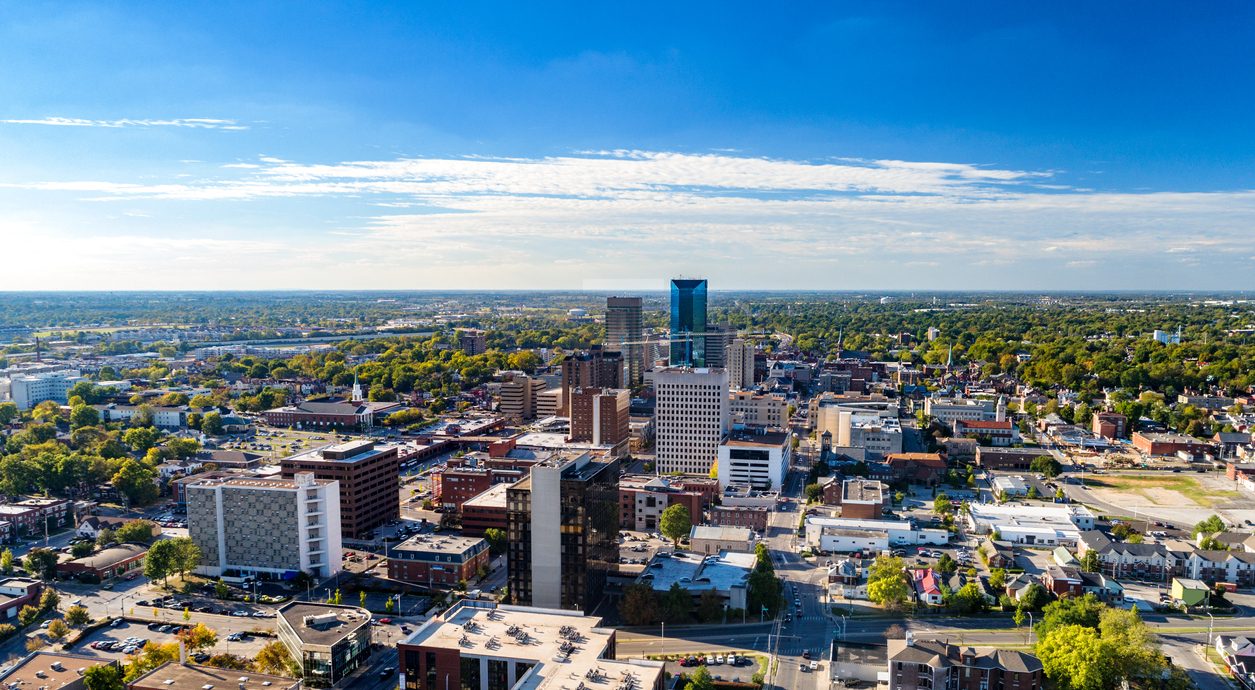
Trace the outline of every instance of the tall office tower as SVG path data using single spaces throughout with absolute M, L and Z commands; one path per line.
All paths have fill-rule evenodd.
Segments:
M 606 335 L 604 345 L 605 351 L 622 353 L 626 369 L 625 386 L 633 387 L 641 385 L 645 359 L 643 341 L 642 299 L 638 297 L 608 297 L 606 309 Z
M 669 361 L 672 366 L 706 367 L 706 343 L 705 334 L 707 327 L 707 281 L 703 279 L 672 279 L 671 287 L 670 336 L 671 340 Z
M 755 349 L 753 343 L 736 337 L 729 343 L 725 351 L 726 367 L 729 373 L 729 383 L 731 389 L 748 389 L 754 387 L 754 361 Z
M 630 392 L 624 389 L 615 389 L 591 387 L 574 389 L 571 398 L 570 429 L 570 440 L 577 442 L 587 442 L 599 445 L 617 445 L 628 440 L 630 436 Z
M 256 574 L 282 575 L 297 572 L 315 573 L 318 578 L 330 577 L 341 569 L 341 527 L 339 482 L 332 480 L 316 479 L 313 474 L 301 472 L 289 479 L 271 478 L 212 478 L 186 485 L 189 535 L 201 551 L 202 560 L 196 571 L 211 576 L 219 576 L 229 571 Z
M 562 361 L 562 381 L 564 405 L 564 412 L 569 416 L 571 396 L 575 389 L 587 387 L 610 388 L 623 388 L 623 353 L 607 351 L 601 346 L 593 346 L 586 352 L 574 353 Z
M 597 457 L 590 453 L 575 454 L 567 452 L 556 455 L 530 467 L 529 475 L 507 489 L 507 520 L 509 593 L 514 604 L 556 609 L 594 610 L 604 596 L 607 577 L 618 557 L 618 460 Z
M 282 476 L 290 480 L 298 473 L 311 473 L 319 480 L 337 480 L 339 489 L 341 533 L 351 538 L 365 538 L 376 528 L 400 516 L 399 446 L 377 446 L 374 440 L 355 440 L 308 451 L 282 459 L 280 464 Z
M 728 375 L 725 369 L 696 369 L 680 367 L 671 367 L 655 372 L 654 380 L 656 398 L 655 415 L 656 467 L 659 475 L 674 472 L 707 475 L 717 457 L 720 443 L 729 426 Z
M 707 326 L 707 334 L 705 338 L 705 366 L 709 368 L 727 368 L 726 359 L 726 348 L 736 336 L 736 330 L 728 325 L 712 325 Z

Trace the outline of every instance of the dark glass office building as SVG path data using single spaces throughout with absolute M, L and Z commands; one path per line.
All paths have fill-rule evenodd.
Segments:
M 704 335 L 707 329 L 707 281 L 703 279 L 673 279 L 671 283 L 670 354 L 670 364 L 674 366 L 706 367 L 706 339 Z

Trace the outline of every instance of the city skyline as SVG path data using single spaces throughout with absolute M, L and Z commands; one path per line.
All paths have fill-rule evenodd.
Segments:
M 0 56 L 11 69 L 0 85 L 0 234 L 11 257 L 0 290 L 229 289 L 492 289 L 639 290 L 677 275 L 703 275 L 721 290 L 1047 290 L 1230 289 L 1254 278 L 1255 173 L 1252 124 L 1251 7 L 1233 4 L 1203 12 L 1168 4 L 1012 8 L 986 3 L 921 7 L 890 2 L 873 8 L 848 5 L 767 10 L 750 5 L 673 8 L 617 8 L 401 6 L 109 6 L 13 7 L 0 33 Z

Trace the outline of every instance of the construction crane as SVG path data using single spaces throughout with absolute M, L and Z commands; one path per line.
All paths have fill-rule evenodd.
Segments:
M 634 345 L 657 344 L 663 342 L 685 342 L 694 337 L 721 336 L 730 336 L 734 338 L 748 338 L 757 339 L 769 337 L 774 334 L 764 331 L 749 332 L 743 334 L 734 332 L 716 331 L 714 332 L 686 332 L 679 334 L 668 334 L 664 336 L 660 335 L 652 339 L 614 343 L 621 346 Z

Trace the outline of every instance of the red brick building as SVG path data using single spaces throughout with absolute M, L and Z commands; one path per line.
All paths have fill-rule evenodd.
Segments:
M 284 458 L 281 462 L 282 478 L 291 479 L 299 472 L 312 473 L 318 479 L 339 481 L 342 534 L 345 538 L 363 537 L 381 525 L 400 516 L 398 447 L 376 447 L 375 441 L 351 441 Z
M 1208 452 L 1214 452 L 1214 447 L 1209 443 L 1184 434 L 1144 432 L 1139 431 L 1132 434 L 1132 445 L 1148 455 L 1155 456 L 1173 455 L 1183 450 L 1192 455 Z
M 630 392 L 623 389 L 588 387 L 572 389 L 570 403 L 570 441 L 583 442 L 615 446 L 630 439 Z
M 488 566 L 490 559 L 488 544 L 483 538 L 434 534 L 416 536 L 391 548 L 387 566 L 390 579 L 428 586 L 442 585 L 451 586 L 463 581 L 472 581 L 476 579 L 479 570 Z
M 1077 568 L 1064 566 L 1050 565 L 1046 569 L 1042 576 L 1042 585 L 1048 590 L 1057 596 L 1081 596 L 1084 592 L 1084 581 L 1080 572 Z
M 1127 438 L 1127 416 L 1113 412 L 1099 412 L 1093 415 L 1091 423 L 1093 433 L 1099 437 L 1109 439 Z
M 702 524 L 703 509 L 706 499 L 704 494 L 679 488 L 679 482 L 673 482 L 671 478 L 648 475 L 630 475 L 619 478 L 618 487 L 620 506 L 619 514 L 620 528 L 641 531 L 654 531 L 658 529 L 658 521 L 663 511 L 675 504 L 683 505 L 688 509 L 692 526 Z
M 708 512 L 709 516 L 708 523 L 713 525 L 724 526 L 746 527 L 760 533 L 764 533 L 767 528 L 770 511 L 766 508 L 756 507 L 744 507 L 712 506 Z
M 491 487 L 486 491 L 461 504 L 461 531 L 464 536 L 484 536 L 487 529 L 493 528 L 505 532 L 508 526 L 507 501 L 507 492 L 510 485 L 506 483 L 500 483 Z

